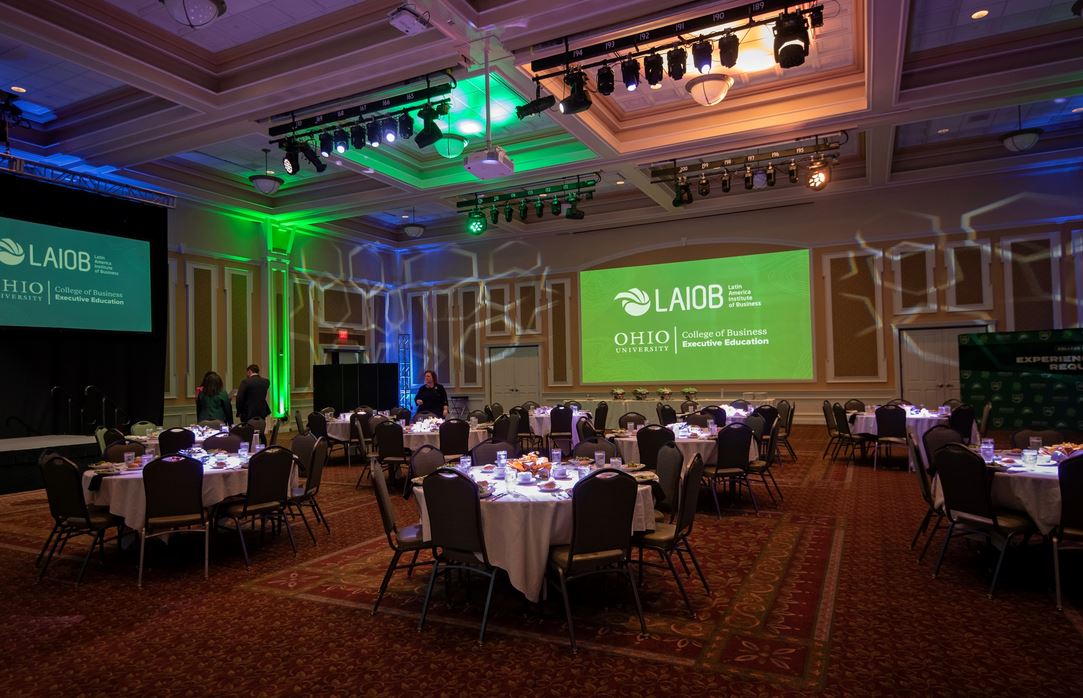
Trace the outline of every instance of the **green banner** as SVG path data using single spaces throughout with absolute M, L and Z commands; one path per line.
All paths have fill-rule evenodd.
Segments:
M 806 249 L 755 255 L 580 272 L 579 277 L 583 383 L 710 381 L 714 380 L 809 380 L 813 379 L 809 267 L 809 253 Z
M 9 326 L 85 329 L 144 332 L 151 332 L 149 242 L 57 227 L 0 217 L 0 325 Z
M 991 403 L 991 426 L 995 429 L 1049 428 L 1064 431 L 1083 431 L 1083 407 L 1079 399 L 1083 392 L 1083 329 L 971 334 L 959 336 L 959 356 L 961 395 L 963 401 L 974 406 L 978 414 L 986 401 Z

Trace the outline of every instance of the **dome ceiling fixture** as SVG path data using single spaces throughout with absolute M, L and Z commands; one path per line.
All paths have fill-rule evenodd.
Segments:
M 1005 148 L 1014 153 L 1024 152 L 1034 147 L 1037 143 L 1043 131 L 1037 128 L 1022 128 L 1021 105 L 1017 106 L 1018 112 L 1018 129 L 1008 133 L 1001 137 L 1001 141 Z
M 687 81 L 685 86 L 688 93 L 702 106 L 714 106 L 724 100 L 735 81 L 731 76 L 717 73 L 710 73 L 697 76 Z
M 257 190 L 266 195 L 272 195 L 276 193 L 285 180 L 274 175 L 273 170 L 269 169 L 268 159 L 270 150 L 264 147 L 263 151 L 265 156 L 265 166 L 264 173 L 250 176 L 249 180 Z
M 174 20 L 192 29 L 199 29 L 207 26 L 226 13 L 227 9 L 225 0 L 159 0 Z

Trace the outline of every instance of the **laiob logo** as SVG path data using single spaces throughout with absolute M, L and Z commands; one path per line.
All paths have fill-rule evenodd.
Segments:
M 638 288 L 634 288 L 617 294 L 614 299 L 621 301 L 624 311 L 631 316 L 636 317 L 644 315 L 650 308 L 651 303 L 648 294 L 644 291 Z
M 9 238 L 4 238 L 0 240 L 0 263 L 11 266 L 17 265 L 23 262 L 25 255 L 24 251 L 21 245 Z

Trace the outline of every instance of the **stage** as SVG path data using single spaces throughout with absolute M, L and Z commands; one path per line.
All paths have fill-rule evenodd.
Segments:
M 8 438 L 0 439 L 0 493 L 9 493 L 43 487 L 37 463 L 39 457 L 45 450 L 55 450 L 80 465 L 87 465 L 100 456 L 100 452 L 95 436 L 58 434 L 50 435 Z

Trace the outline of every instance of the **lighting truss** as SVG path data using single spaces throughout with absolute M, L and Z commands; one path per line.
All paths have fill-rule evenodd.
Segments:
M 160 192 L 110 180 L 16 157 L 0 151 L 0 171 L 10 172 L 17 175 L 41 180 L 67 187 L 91 192 L 102 195 L 141 202 L 174 209 L 176 202 L 175 197 Z

